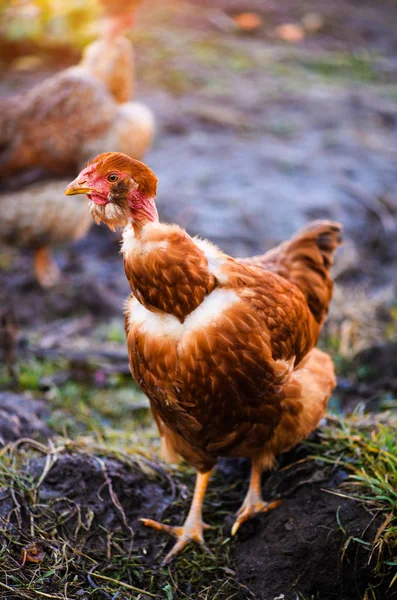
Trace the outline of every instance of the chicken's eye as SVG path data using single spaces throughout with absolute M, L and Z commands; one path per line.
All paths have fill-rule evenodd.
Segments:
M 107 180 L 110 182 L 114 182 L 118 181 L 119 177 L 116 173 L 112 173 L 107 176 Z

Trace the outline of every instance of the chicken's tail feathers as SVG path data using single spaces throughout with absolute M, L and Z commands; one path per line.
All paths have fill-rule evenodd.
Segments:
M 276 247 L 260 257 L 253 257 L 252 262 L 280 275 L 292 282 L 303 292 L 312 313 L 318 323 L 322 323 L 328 311 L 328 306 L 332 296 L 333 284 L 329 271 L 332 266 L 336 249 L 342 244 L 342 227 L 340 223 L 326 220 L 319 220 L 312 222 L 290 240 Z
M 291 240 L 290 245 L 302 242 L 310 242 L 315 244 L 321 253 L 324 266 L 328 269 L 332 266 L 334 254 L 336 250 L 343 242 L 343 229 L 341 224 L 335 221 L 323 220 L 317 220 L 310 223 Z
M 337 222 L 325 220 L 318 220 L 310 223 L 290 240 L 285 246 L 284 252 L 290 259 L 294 263 L 303 263 L 312 270 L 321 269 L 328 273 L 333 264 L 335 252 L 339 246 L 343 243 L 342 233 L 342 225 Z
M 342 226 L 336 222 L 323 220 L 312 222 L 283 247 L 281 263 L 284 263 L 285 276 L 301 290 L 305 296 L 311 311 L 317 322 L 322 323 L 327 315 L 329 303 L 332 297 L 333 283 L 330 272 L 334 259 L 335 251 L 342 242 Z

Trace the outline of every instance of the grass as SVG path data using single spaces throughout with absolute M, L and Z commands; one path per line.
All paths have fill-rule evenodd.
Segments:
M 382 81 L 382 75 L 376 67 L 374 57 L 367 53 L 363 54 L 347 53 L 333 52 L 335 53 L 328 53 L 318 58 L 306 59 L 301 60 L 301 65 L 307 70 L 326 79 L 340 79 L 359 82 L 369 82 Z
M 321 433 L 322 441 L 319 453 L 315 458 L 321 461 L 335 464 L 349 472 L 349 480 L 341 486 L 340 495 L 355 499 L 365 504 L 368 509 L 382 518 L 382 523 L 372 543 L 371 556 L 375 563 L 379 584 L 387 582 L 388 592 L 396 584 L 397 580 L 397 417 L 390 415 L 377 416 L 369 415 L 364 417 L 358 413 L 346 419 L 332 419 L 331 423 Z M 344 551 L 351 542 L 366 544 L 369 543 L 353 537 L 345 540 Z M 366 599 L 377 598 L 376 588 L 367 591 Z
M 65 360 L 52 361 L 32 359 L 18 362 L 16 369 L 18 380 L 14 389 L 18 392 L 25 392 L 38 398 L 44 398 L 49 404 L 50 414 L 47 420 L 48 426 L 58 435 L 74 440 L 87 436 L 92 436 L 106 444 L 109 450 L 130 452 L 130 448 L 145 447 L 151 452 L 158 451 L 159 443 L 157 431 L 150 414 L 148 401 L 129 376 L 114 373 L 106 374 L 99 367 L 90 369 L 85 373 L 78 373 L 84 381 L 76 380 L 72 364 Z M 0 367 L 0 389 L 8 389 L 12 381 L 6 369 Z
M 390 76 L 380 65 L 379 57 L 368 52 L 317 52 L 314 58 L 306 48 L 293 48 L 253 39 L 247 45 L 247 38 L 221 34 L 211 27 L 198 29 L 192 24 L 185 25 L 192 16 L 189 4 L 172 3 L 163 7 L 156 7 L 155 19 L 148 13 L 141 16 L 142 20 L 132 35 L 137 51 L 137 81 L 152 88 L 165 90 L 176 97 L 195 92 L 211 97 L 233 95 L 239 90 L 252 83 L 253 77 L 266 94 L 274 87 L 275 79 L 285 93 L 286 86 L 305 87 L 313 82 L 334 83 L 356 82 L 365 84 L 382 83 L 391 84 Z M 40 39 L 48 37 L 52 40 L 54 31 L 64 40 L 79 48 L 95 35 L 94 18 L 97 6 L 92 0 L 83 11 L 79 3 L 75 6 L 65 6 L 56 19 L 57 27 L 53 30 L 55 15 L 48 7 L 48 2 L 37 0 L 38 4 L 43 4 L 42 21 L 38 30 L 32 30 L 32 19 L 26 18 L 22 11 L 15 10 L 10 22 L 10 31 L 12 39 Z M 48 51 L 51 55 L 51 44 Z
M 137 36 L 136 41 L 141 50 L 141 55 L 138 64 L 138 79 L 167 90 L 176 96 L 196 91 L 210 95 L 218 89 L 214 83 L 214 77 L 223 84 L 219 89 L 219 93 L 233 93 L 237 85 L 243 85 L 246 77 L 250 80 L 254 76 L 260 77 L 257 85 L 267 84 L 276 77 L 282 83 L 300 82 L 304 86 L 318 81 L 324 84 L 343 84 L 348 81 L 362 84 L 385 83 L 390 84 L 389 76 L 383 73 L 377 63 L 378 57 L 369 53 L 339 52 L 328 52 L 318 53 L 313 59 L 307 52 L 296 48 L 292 51 L 278 52 L 276 48 L 273 53 L 264 52 L 262 46 L 252 46 L 248 49 L 236 40 L 210 34 L 201 35 L 199 40 L 188 32 L 184 32 L 183 45 L 178 46 L 173 39 L 165 35 L 163 31 L 159 31 L 159 36 Z

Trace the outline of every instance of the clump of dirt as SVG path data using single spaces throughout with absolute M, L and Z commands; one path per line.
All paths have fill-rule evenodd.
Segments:
M 334 479 L 315 481 L 318 472 L 314 472 L 306 482 L 298 481 L 292 494 L 283 499 L 280 505 L 269 514 L 256 517 L 241 531 L 234 553 L 239 578 L 253 593 L 258 600 L 272 600 L 277 597 L 286 600 L 296 600 L 298 592 L 306 597 L 324 600 L 360 600 L 369 583 L 374 583 L 373 565 L 369 564 L 369 549 L 352 540 L 356 537 L 370 543 L 376 535 L 376 527 L 370 515 L 359 503 L 328 492 L 327 490 L 337 492 L 336 483 L 343 474 L 338 473 Z
M 281 498 L 281 503 L 268 513 L 257 515 L 240 528 L 232 554 L 239 582 L 248 587 L 256 600 L 295 600 L 300 597 L 327 600 L 361 600 L 369 584 L 375 584 L 374 565 L 370 558 L 371 545 L 365 546 L 352 539 L 373 542 L 379 525 L 378 521 L 358 501 L 338 495 L 343 491 L 339 486 L 348 478 L 347 473 L 314 460 L 308 460 L 308 447 L 302 444 L 280 458 L 279 468 L 267 476 L 262 488 L 264 499 L 270 501 Z M 249 465 L 247 461 L 221 461 L 219 476 L 226 487 L 240 478 L 241 484 L 237 490 L 241 498 L 238 504 L 234 495 L 229 507 L 233 512 L 239 508 L 245 493 L 249 476 Z M 235 518 L 230 515 L 224 520 L 228 534 Z
M 138 467 L 132 468 L 112 458 L 102 458 L 87 454 L 73 453 L 60 456 L 49 472 L 40 486 L 38 500 L 44 505 L 52 506 L 53 510 L 64 515 L 64 527 L 58 533 L 65 538 L 74 537 L 79 518 L 93 521 L 88 528 L 90 534 L 85 545 L 85 551 L 95 554 L 106 553 L 109 542 L 108 536 L 120 535 L 118 542 L 126 552 L 145 550 L 145 556 L 154 558 L 149 551 L 151 545 L 146 543 L 145 529 L 137 523 L 140 517 L 150 515 L 154 518 L 161 518 L 162 511 L 171 498 L 170 490 L 165 490 L 164 479 L 151 477 Z M 41 475 L 45 467 L 46 459 L 42 457 L 30 460 L 26 470 L 36 481 Z M 77 505 L 81 510 L 76 511 Z M 157 471 L 161 473 L 160 466 Z
M 48 404 L 44 400 L 33 398 L 27 395 L 18 394 L 7 392 L 0 392 L 0 446 L 10 441 L 14 441 L 22 437 L 39 438 L 47 438 L 52 434 L 45 421 L 49 416 Z

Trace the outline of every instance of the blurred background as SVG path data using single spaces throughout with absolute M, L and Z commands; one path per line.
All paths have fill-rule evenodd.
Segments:
M 395 429 L 397 402 L 397 36 L 397 5 L 395 0 L 368 1 L 358 0 L 143 0 L 0 0 L 0 432 L 0 445 L 25 436 L 36 438 L 60 435 L 68 440 L 62 448 L 82 451 L 84 458 L 60 454 L 48 498 L 81 489 L 97 511 L 98 480 L 85 481 L 98 468 L 90 452 L 132 463 L 134 453 L 147 456 L 160 445 L 145 399 L 130 379 L 124 334 L 123 303 L 129 292 L 119 251 L 120 234 L 92 223 L 85 197 L 64 198 L 63 190 L 87 159 L 107 150 L 121 150 L 145 161 L 159 177 L 157 204 L 161 220 L 182 224 L 190 233 L 207 237 L 235 257 L 261 253 L 289 237 L 311 219 L 326 218 L 343 222 L 346 243 L 335 261 L 335 297 L 320 345 L 334 356 L 339 382 L 329 406 L 340 414 L 364 414 L 371 430 L 373 412 Z M 168 506 L 169 480 L 164 474 L 161 492 L 115 463 L 107 466 L 128 488 L 119 490 L 129 508 L 131 493 L 139 484 L 156 506 Z M 112 551 L 119 557 L 118 578 L 164 586 L 167 598 L 174 598 L 168 579 L 137 568 L 135 580 L 120 548 L 110 543 L 97 560 L 108 561 Z M 16 459 L 12 452 L 0 482 L 7 486 L 30 453 Z M 86 581 L 87 566 L 81 558 L 77 581 Z M 36 583 L 49 593 L 47 570 Z M 110 494 L 105 505 L 121 518 Z M 62 575 L 54 598 L 64 598 Z M 224 471 L 225 489 L 230 489 L 230 471 Z M 41 472 L 32 460 L 29 477 Z M 186 489 L 178 479 L 181 497 L 186 499 Z M 151 547 L 151 558 L 158 552 L 158 540 Z M 290 576 L 300 581 L 300 565 Z M 252 581 L 249 565 L 243 581 Z M 326 574 L 325 591 L 334 578 Z M 192 589 L 190 570 L 185 590 Z M 108 513 L 99 517 L 108 527 Z
M 137 141 L 136 156 L 145 160 L 159 177 L 158 206 L 161 218 L 207 237 L 236 257 L 262 252 L 289 237 L 309 220 L 323 217 L 343 222 L 347 241 L 335 264 L 336 292 L 322 344 L 334 354 L 342 379 L 334 399 L 337 409 L 350 410 L 359 400 L 376 406 L 395 407 L 396 377 L 391 373 L 390 356 L 396 357 L 397 307 L 396 290 L 397 226 L 397 39 L 394 25 L 397 14 L 395 2 L 384 0 L 379 4 L 356 2 L 235 0 L 154 2 L 127 2 L 129 19 L 116 23 L 125 6 L 103 0 L 14 0 L 1 3 L 1 155 L 0 235 L 1 343 L 5 363 L 0 372 L 1 388 L 31 390 L 58 398 L 62 424 L 69 399 L 83 385 L 82 414 L 71 415 L 72 428 L 84 428 L 74 420 L 95 418 L 102 428 L 105 411 L 90 383 L 118 388 L 121 408 L 130 404 L 124 386 L 129 381 L 123 330 L 122 307 L 129 290 L 118 251 L 119 234 L 91 224 L 83 199 L 64 199 L 62 189 L 87 158 L 102 151 L 119 148 L 125 126 L 130 140 Z M 125 125 L 118 113 L 136 102 L 147 118 L 147 130 L 140 130 L 133 118 Z M 385 384 L 375 390 L 367 378 L 381 368 Z M 113 52 L 119 32 L 127 34 L 128 43 Z M 362 351 L 355 369 L 344 368 Z M 105 47 L 90 46 L 97 38 L 107 40 Z M 80 62 L 87 47 L 95 50 Z M 139 408 L 147 402 L 137 393 Z M 385 349 L 371 354 L 373 346 Z M 105 137 L 117 129 L 117 137 Z

